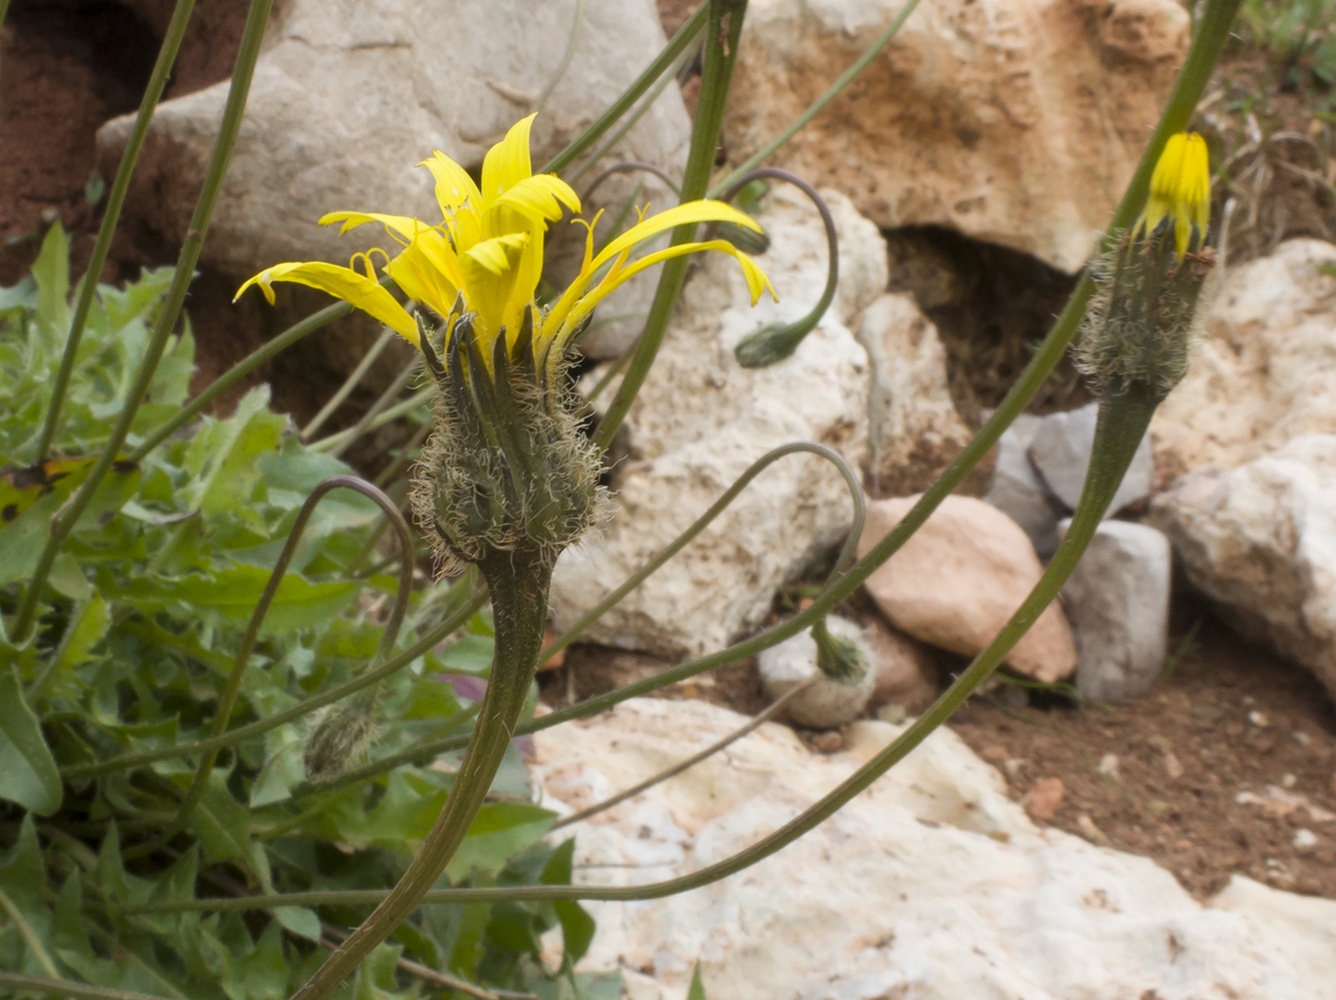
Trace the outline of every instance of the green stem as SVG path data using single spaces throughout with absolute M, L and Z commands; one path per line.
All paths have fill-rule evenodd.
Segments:
M 300 340 L 336 319 L 351 313 L 354 307 L 344 302 L 337 302 L 311 315 L 260 347 L 215 380 L 160 426 L 154 429 L 130 455 L 132 461 L 138 462 L 179 429 L 189 423 L 226 390 Z
M 708 4 L 703 5 L 686 21 L 659 55 L 605 112 L 584 132 L 537 172 L 542 173 L 559 173 L 573 162 L 627 112 L 636 102 L 675 61 L 691 42 L 703 26 L 708 14 L 706 8 Z
M 555 900 L 640 900 L 660 898 L 694 889 L 737 873 L 787 846 L 831 816 L 916 748 L 967 699 L 1000 663 L 1060 591 L 1098 527 L 1145 432 L 1159 399 L 1149 394 L 1129 394 L 1102 403 L 1086 482 L 1070 527 L 1046 571 L 1001 632 L 932 706 L 883 750 L 808 810 L 751 846 L 721 862 L 680 877 L 646 885 L 619 887 L 579 886 L 535 886 L 437 890 L 423 895 L 423 903 L 456 903 Z M 126 906 L 128 913 L 173 912 L 184 910 L 246 909 L 279 905 L 367 905 L 378 901 L 383 892 L 316 892 L 260 897 L 239 901 L 187 900 Z
M 303 442 L 308 442 L 329 417 L 339 408 L 365 376 L 380 354 L 396 335 L 395 331 L 387 327 L 335 393 L 329 398 L 321 409 L 300 432 L 299 436 Z
M 35 463 L 45 461 L 55 435 L 65 395 L 102 270 L 108 256 L 113 235 L 119 220 L 133 171 L 143 146 L 151 120 L 175 61 L 194 5 L 194 0 L 177 0 L 137 114 L 136 120 L 122 155 L 109 196 L 97 239 L 80 288 L 60 366 L 53 383 L 45 421 L 38 442 Z
M 740 177 L 763 162 L 788 141 L 817 115 L 858 76 L 896 35 L 921 0 L 908 0 L 904 7 L 872 45 L 815 101 L 785 129 L 769 143 L 711 188 L 711 197 L 736 183 Z
M 89 985 L 66 979 L 4 972 L 0 972 L 0 986 L 16 991 L 32 991 L 63 1000 L 162 1000 L 162 998 L 141 993 Z
M 360 964 L 361 960 L 394 931 L 433 886 L 466 835 L 488 791 L 513 736 L 514 727 L 522 711 L 536 667 L 546 621 L 552 559 L 537 550 L 518 549 L 513 551 L 493 551 L 479 565 L 491 593 L 496 641 L 493 664 L 477 725 L 444 807 L 419 854 L 390 893 L 293 996 L 292 1000 L 326 1000 Z
M 146 353 L 107 444 L 89 476 L 52 521 L 51 531 L 9 633 L 17 643 L 27 639 L 44 587 L 55 558 L 119 454 L 150 385 L 163 352 L 179 317 L 203 244 L 241 124 L 260 46 L 273 0 L 252 0 L 243 34 L 219 132 L 203 187 L 195 207 L 171 283 Z
M 690 149 L 681 187 L 682 203 L 700 199 L 706 194 L 717 151 L 746 5 L 734 0 L 706 0 L 701 9 L 708 8 L 709 20 L 704 42 L 701 89 Z M 686 255 L 665 261 L 647 320 L 628 369 L 606 414 L 599 424 L 593 440 L 602 450 L 606 450 L 626 416 L 657 355 L 685 278 L 688 262 Z M 671 246 L 691 241 L 696 231 L 696 225 L 683 225 L 672 230 Z

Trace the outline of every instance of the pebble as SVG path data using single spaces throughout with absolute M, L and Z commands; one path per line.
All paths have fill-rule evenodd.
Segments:
M 1295 730 L 1292 734 L 1293 739 L 1301 746 L 1306 747 L 1310 745 L 1311 740 L 1307 733 L 1301 730 Z
M 1293 846 L 1299 850 L 1308 850 L 1317 846 L 1319 837 L 1310 830 L 1306 828 L 1300 828 L 1294 833 Z
M 1119 759 L 1117 755 L 1112 753 L 1108 753 L 1103 756 L 1099 762 L 1097 770 L 1101 774 L 1111 778 L 1115 781 L 1119 781 Z
M 1174 753 L 1170 752 L 1164 756 L 1164 764 L 1166 772 L 1171 780 L 1176 780 L 1182 777 L 1184 773 L 1184 767 Z
M 1035 782 L 1025 794 L 1024 803 L 1026 810 L 1033 819 L 1040 822 L 1051 823 L 1065 795 L 1065 786 L 1060 778 L 1042 778 Z
M 1288 789 L 1292 788 L 1297 784 L 1297 779 L 1295 775 L 1291 773 L 1285 773 L 1280 780 L 1281 787 Z
M 805 630 L 760 653 L 757 659 L 757 669 L 764 689 L 771 699 L 778 699 L 794 689 L 811 683 L 787 704 L 788 715 L 797 724 L 817 729 L 835 728 L 855 719 L 864 712 L 876 684 L 877 672 L 873 654 L 861 628 L 856 623 L 832 615 L 827 618 L 827 626 L 832 637 L 852 644 L 861 651 L 867 668 L 863 676 L 845 683 L 822 675 L 817 666 L 817 646 L 809 630 Z
M 1097 826 L 1088 814 L 1082 812 L 1077 819 L 1077 827 L 1082 836 L 1094 843 L 1102 845 L 1108 843 L 1108 838 Z

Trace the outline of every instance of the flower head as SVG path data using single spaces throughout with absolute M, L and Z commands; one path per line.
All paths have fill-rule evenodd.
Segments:
M 442 566 L 506 567 L 522 551 L 549 568 L 560 551 L 581 536 L 605 508 L 601 455 L 579 428 L 566 379 L 559 378 L 571 346 L 599 302 L 636 273 L 672 257 L 711 249 L 737 259 L 755 302 L 771 286 L 760 268 L 730 241 L 721 239 L 681 243 L 632 259 L 637 244 L 680 225 L 717 221 L 760 233 L 759 225 L 721 201 L 692 201 L 644 219 L 597 251 L 589 222 L 582 265 L 573 282 L 545 309 L 535 302 L 547 228 L 567 211 L 581 211 L 575 191 L 554 175 L 533 175 L 528 148 L 532 115 L 518 123 L 485 156 L 478 185 L 462 167 L 439 151 L 421 164 L 432 174 L 442 221 L 430 224 L 412 217 L 342 210 L 323 216 L 320 224 L 339 224 L 341 233 L 369 222 L 380 223 L 400 247 L 393 257 L 381 249 L 355 255 L 347 268 L 319 261 L 275 264 L 245 282 L 237 294 L 256 284 L 272 303 L 274 281 L 296 282 L 328 291 L 386 324 L 420 349 L 438 387 L 434 432 L 424 448 L 411 496 L 418 522 L 431 533 Z M 382 270 L 419 309 L 413 316 L 380 281 L 374 261 L 383 260 Z
M 1209 222 L 1211 195 L 1208 151 L 1204 139 L 1198 133 L 1176 133 L 1169 138 L 1153 172 L 1147 204 L 1134 229 L 1152 233 L 1167 218 L 1173 221 L 1177 257 L 1181 260 L 1188 250 L 1194 225 L 1197 237 L 1194 249 L 1199 249 L 1205 242 Z
M 443 332 L 442 351 L 448 354 L 456 319 L 467 315 L 483 361 L 490 368 L 496 342 L 504 333 L 507 350 L 514 352 L 541 277 L 545 234 L 549 224 L 560 219 L 565 208 L 578 213 L 581 202 L 568 184 L 553 175 L 533 175 L 529 150 L 532 114 L 511 128 L 505 138 L 486 153 L 478 185 L 461 166 L 439 151 L 420 164 L 433 175 L 442 221 L 433 225 L 411 217 L 359 211 L 335 211 L 322 217 L 319 224 L 340 224 L 340 234 L 368 222 L 379 222 L 401 247 L 393 258 L 381 251 L 355 255 L 348 268 L 321 262 L 282 263 L 267 268 L 244 283 L 236 295 L 257 284 L 272 303 L 274 281 L 299 282 L 331 293 L 387 324 L 431 357 L 436 347 L 422 342 L 419 323 L 378 280 L 372 258 L 385 258 L 383 270 L 410 299 L 444 319 L 451 318 Z M 749 257 L 724 240 L 682 243 L 631 261 L 630 253 L 641 242 L 684 223 L 722 221 L 760 232 L 752 219 L 720 201 L 689 202 L 642 220 L 596 253 L 590 224 L 581 272 L 552 306 L 533 323 L 529 346 L 538 365 L 558 363 L 597 304 L 617 287 L 642 270 L 668 258 L 705 250 L 725 252 L 738 259 L 755 302 L 770 286 L 762 271 Z

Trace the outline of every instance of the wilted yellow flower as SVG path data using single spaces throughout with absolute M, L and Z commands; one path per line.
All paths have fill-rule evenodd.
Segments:
M 1209 223 L 1211 195 L 1208 151 L 1204 139 L 1198 133 L 1177 133 L 1169 138 L 1153 172 L 1147 204 L 1134 230 L 1144 228 L 1146 233 L 1152 233 L 1166 217 L 1172 219 L 1174 225 L 1176 254 L 1181 261 L 1187 251 L 1193 225 L 1197 231 L 1196 249 L 1204 245 Z
M 514 351 L 541 277 L 544 239 L 548 224 L 561 218 L 563 208 L 578 212 L 581 204 L 572 188 L 554 175 L 533 175 L 529 149 L 532 114 L 511 128 L 505 138 L 486 153 L 479 187 L 462 167 L 439 151 L 422 163 L 432 174 L 443 221 L 433 226 L 412 217 L 340 210 L 321 217 L 320 224 L 341 224 L 341 233 L 367 222 L 380 222 L 402 247 L 393 258 L 379 250 L 353 256 L 350 268 L 321 262 L 289 262 L 271 266 L 245 282 L 236 295 L 257 284 L 272 304 L 272 282 L 296 282 L 324 290 L 370 314 L 431 355 L 435 349 L 422 343 L 416 319 L 378 281 L 372 257 L 385 257 L 384 270 L 408 297 L 443 318 L 470 314 L 472 334 L 484 363 L 490 366 L 496 339 L 505 331 L 508 350 Z M 708 249 L 728 253 L 738 260 L 755 302 L 770 286 L 759 266 L 726 240 L 688 242 L 630 261 L 629 254 L 638 243 L 685 223 L 725 221 L 759 232 L 761 228 L 747 216 L 723 202 L 704 200 L 686 203 L 643 220 L 595 254 L 590 224 L 582 267 L 577 277 L 547 312 L 533 318 L 532 347 L 534 365 L 558 364 L 570 341 L 599 302 L 636 273 L 669 258 Z M 446 323 L 443 350 L 448 351 L 455 323 Z

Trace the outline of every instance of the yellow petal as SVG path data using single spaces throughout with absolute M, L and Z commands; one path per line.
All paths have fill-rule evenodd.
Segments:
M 542 336 L 556 341 L 559 348 L 565 346 L 566 340 L 600 301 L 621 285 L 645 269 L 670 258 L 703 251 L 718 251 L 734 257 L 740 264 L 754 305 L 766 290 L 777 300 L 775 292 L 763 270 L 748 256 L 725 239 L 678 244 L 639 258 L 625 267 L 614 266 L 592 291 L 580 297 L 564 315 L 558 315 L 555 307 L 547 316 L 543 325 Z
M 508 207 L 526 217 L 536 220 L 555 221 L 561 218 L 563 205 L 574 213 L 580 213 L 580 200 L 572 188 L 559 178 L 553 175 L 546 174 L 527 177 L 522 179 L 489 204 L 489 212 L 501 207 Z
M 496 336 L 506 322 L 506 312 L 519 279 L 526 270 L 521 265 L 528 242 L 528 234 L 513 234 L 481 242 L 458 258 L 464 280 L 465 295 L 478 318 L 475 325 L 486 360 L 490 358 L 490 352 Z
M 447 316 L 455 301 L 460 284 L 451 280 L 447 273 L 439 266 L 423 240 L 415 240 L 384 268 L 404 293 L 414 300 L 428 306 L 441 316 Z
M 248 280 L 238 289 L 237 298 L 252 284 L 258 284 L 270 302 L 274 301 L 271 283 L 277 281 L 298 283 L 319 289 L 337 297 L 362 310 L 393 329 L 416 346 L 419 342 L 417 327 L 409 313 L 376 281 L 352 269 L 322 262 L 289 262 L 275 265 Z
M 432 158 L 422 161 L 418 166 L 425 166 L 432 174 L 435 180 L 435 195 L 443 215 L 447 219 L 468 204 L 476 211 L 481 211 L 482 198 L 474 181 L 460 165 L 437 149 Z
M 606 263 L 628 252 L 638 243 L 682 224 L 712 221 L 728 221 L 758 232 L 762 231 L 761 227 L 745 214 L 722 202 L 709 200 L 701 200 L 681 204 L 642 221 L 612 241 L 592 260 L 587 259 L 579 274 L 554 305 L 547 316 L 554 323 L 553 330 L 566 322 L 566 317 L 585 293 L 595 273 Z
M 508 132 L 504 139 L 489 150 L 484 159 L 481 176 L 482 183 L 483 207 L 487 207 L 496 199 L 524 179 L 533 175 L 529 147 L 531 126 L 536 112 L 517 122 Z
M 328 213 L 320 218 L 319 225 L 328 225 L 342 223 L 338 235 L 343 235 L 350 230 L 369 222 L 380 222 L 388 230 L 410 241 L 416 233 L 430 228 L 427 224 L 413 217 L 366 212 L 340 211 Z
M 461 262 L 468 260 L 479 265 L 494 275 L 499 275 L 512 268 L 518 252 L 527 242 L 528 238 L 527 234 L 510 234 L 484 241 L 461 255 Z

